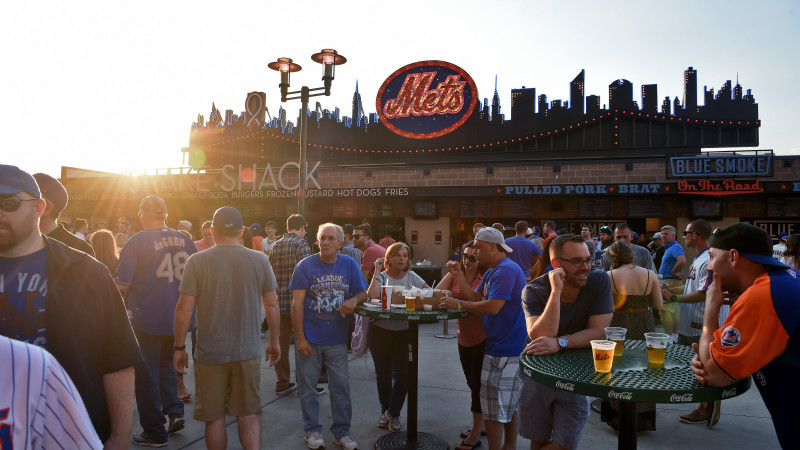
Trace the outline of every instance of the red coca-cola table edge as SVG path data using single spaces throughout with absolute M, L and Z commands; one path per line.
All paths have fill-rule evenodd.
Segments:
M 538 356 L 523 354 L 520 359 L 520 372 L 533 380 L 548 386 L 578 394 L 620 401 L 618 444 L 618 449 L 635 449 L 637 445 L 637 426 L 636 403 L 694 403 L 715 401 L 735 397 L 747 391 L 751 385 L 750 377 L 735 381 L 724 387 L 710 387 L 700 384 L 692 374 L 691 363 L 694 353 L 691 347 L 673 344 L 667 346 L 664 365 L 653 365 L 648 362 L 645 340 L 626 340 L 623 356 L 614 358 L 611 373 L 595 372 L 591 348 L 566 350 L 550 355 Z

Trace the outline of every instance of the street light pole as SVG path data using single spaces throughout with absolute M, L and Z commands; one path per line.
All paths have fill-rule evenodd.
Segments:
M 343 64 L 347 61 L 345 57 L 338 54 L 336 50 L 330 49 L 323 49 L 322 51 L 311 56 L 312 60 L 323 65 L 323 77 L 324 87 L 312 88 L 303 85 L 299 91 L 289 92 L 290 80 L 290 73 L 300 71 L 302 67 L 293 63 L 291 58 L 280 57 L 277 61 L 268 64 L 268 68 L 281 72 L 281 82 L 279 86 L 281 90 L 281 101 L 301 99 L 301 107 L 299 123 L 300 131 L 299 183 L 297 196 L 298 200 L 298 214 L 304 215 L 306 190 L 307 190 L 307 127 L 309 98 L 315 96 L 329 96 L 332 82 L 334 78 L 334 66 Z

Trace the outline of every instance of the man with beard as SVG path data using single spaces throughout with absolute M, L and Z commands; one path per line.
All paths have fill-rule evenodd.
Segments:
M 323 427 L 319 422 L 319 398 L 316 386 L 323 363 L 328 369 L 331 414 L 333 422 L 331 429 L 335 439 L 334 444 L 346 450 L 355 450 L 359 446 L 350 436 L 352 409 L 349 383 L 347 346 L 349 314 L 353 313 L 356 306 L 367 299 L 366 290 L 368 286 L 358 266 L 352 258 L 338 253 L 345 237 L 342 228 L 332 223 L 327 223 L 319 226 L 317 236 L 320 252 L 303 259 L 295 268 L 289 286 L 292 294 L 291 317 L 296 339 L 296 373 L 298 381 L 306 444 L 309 449 L 325 448 L 321 432 Z
M 614 310 L 610 279 L 606 273 L 592 269 L 592 259 L 582 237 L 575 235 L 561 235 L 552 242 L 550 249 L 554 270 L 528 284 L 522 294 L 523 309 L 526 316 L 528 336 L 531 340 L 525 348 L 525 353 L 537 355 L 553 354 L 563 349 L 588 348 L 591 340 L 606 338 L 604 328 L 609 326 Z M 520 399 L 520 435 L 531 440 L 531 449 L 539 449 L 546 445 L 556 444 L 561 448 L 576 448 L 589 414 L 588 397 L 545 386 L 524 377 Z
M 39 219 L 47 205 L 41 198 L 40 189 L 31 175 L 14 166 L 0 164 L 0 276 L 5 282 L 0 285 L 0 335 L 45 347 L 62 365 L 75 384 L 85 404 L 95 430 L 107 448 L 128 448 L 132 423 L 134 382 L 134 366 L 141 358 L 121 297 L 105 266 L 90 256 L 40 234 Z M 19 293 L 15 286 L 26 285 L 25 291 Z
M 800 435 L 796 431 L 797 406 L 800 402 L 800 384 L 796 381 L 800 370 L 800 305 L 798 273 L 773 258 L 766 231 L 746 223 L 738 223 L 712 233 L 709 252 L 710 256 L 709 271 L 713 272 L 713 281 L 706 293 L 706 300 L 700 345 L 692 345 L 697 354 L 692 362 L 694 375 L 703 384 L 719 387 L 752 374 L 753 380 L 770 412 L 780 445 L 785 449 L 800 448 Z M 724 302 L 724 290 L 740 293 L 722 327 L 718 324 L 718 314 Z
M 634 255 L 634 259 L 633 263 L 637 266 L 656 272 L 656 268 L 654 264 L 651 256 L 647 249 L 641 246 L 634 244 L 633 237 L 633 232 L 628 224 L 624 223 L 620 223 L 615 226 L 614 237 L 614 241 L 621 241 L 627 244 L 632 250 Z M 604 271 L 610 271 L 612 264 L 607 252 L 604 252 L 600 264 L 600 269 Z

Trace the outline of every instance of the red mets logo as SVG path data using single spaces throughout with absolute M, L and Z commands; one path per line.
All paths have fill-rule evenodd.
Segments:
M 439 61 L 422 61 L 404 66 L 396 71 L 384 81 L 377 95 L 376 106 L 381 121 L 392 131 L 402 136 L 417 139 L 427 139 L 444 135 L 458 128 L 471 116 L 477 103 L 477 88 L 471 77 L 462 69 L 450 63 Z

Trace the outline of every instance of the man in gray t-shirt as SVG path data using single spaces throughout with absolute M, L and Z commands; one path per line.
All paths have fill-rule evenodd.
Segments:
M 276 292 L 277 283 L 267 256 L 239 245 L 238 241 L 243 231 L 242 216 L 234 207 L 222 207 L 215 212 L 212 225 L 212 232 L 217 246 L 191 256 L 186 262 L 180 286 L 180 297 L 175 314 L 175 369 L 183 374 L 188 366 L 188 356 L 185 350 L 185 340 L 193 310 L 196 306 L 197 341 L 195 351 L 195 376 L 197 393 L 202 392 L 202 403 L 199 397 L 194 409 L 194 419 L 206 423 L 205 436 L 208 442 L 227 442 L 224 422 L 226 414 L 237 418 L 242 446 L 246 448 L 261 448 L 261 427 L 257 414 L 261 409 L 260 388 L 260 302 L 264 309 L 269 326 L 270 337 L 265 356 L 272 366 L 281 356 L 278 343 L 279 317 Z

